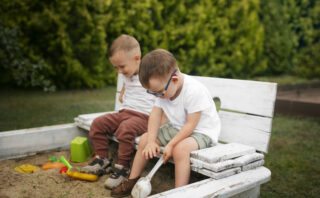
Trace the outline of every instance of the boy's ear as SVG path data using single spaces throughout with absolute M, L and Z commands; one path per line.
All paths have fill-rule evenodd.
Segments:
M 140 60 L 140 55 L 135 55 L 134 58 L 136 61 Z

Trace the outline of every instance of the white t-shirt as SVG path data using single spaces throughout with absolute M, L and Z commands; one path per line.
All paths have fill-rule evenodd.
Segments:
M 221 125 L 220 121 L 213 99 L 210 94 L 206 87 L 198 81 L 192 77 L 184 74 L 184 81 L 182 89 L 178 97 L 173 100 L 161 98 L 156 98 L 155 105 L 160 108 L 164 111 L 169 121 L 173 127 L 179 130 L 183 127 L 186 121 L 187 115 L 193 113 L 201 111 L 201 116 L 198 124 L 193 132 L 196 132 L 204 134 L 210 137 L 213 143 L 217 143 L 220 132 Z
M 120 109 L 125 109 L 132 110 L 149 115 L 153 107 L 155 99 L 155 96 L 152 95 L 147 93 L 145 88 L 143 88 L 139 80 L 139 76 L 135 75 L 130 78 L 128 78 L 122 75 L 123 80 L 125 88 L 125 91 L 123 97 L 123 102 L 120 107 Z

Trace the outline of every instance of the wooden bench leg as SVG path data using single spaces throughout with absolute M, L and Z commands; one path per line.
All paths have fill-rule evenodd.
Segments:
M 232 198 L 258 198 L 260 194 L 260 186 L 261 185 L 257 186 L 248 190 L 245 191 L 236 195 L 232 196 Z

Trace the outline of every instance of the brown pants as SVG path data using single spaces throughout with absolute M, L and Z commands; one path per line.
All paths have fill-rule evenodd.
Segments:
M 118 164 L 120 164 L 127 168 L 131 167 L 130 166 L 130 162 L 135 148 L 135 138 L 140 135 L 147 131 L 147 125 L 149 116 L 145 114 L 130 110 L 123 109 L 117 113 L 107 114 L 97 117 L 93 122 L 90 129 L 89 135 L 93 142 L 94 147 L 96 154 L 103 158 L 108 157 L 109 142 L 106 134 L 113 135 L 115 132 L 115 136 L 119 142 L 118 151 Z

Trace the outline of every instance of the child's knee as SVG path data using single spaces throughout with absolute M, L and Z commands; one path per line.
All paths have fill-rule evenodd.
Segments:
M 181 146 L 177 145 L 176 148 L 175 146 L 172 152 L 172 155 L 174 159 L 175 160 L 179 159 L 179 160 L 190 156 L 190 153 L 185 150 L 187 149 L 185 149 Z
M 99 127 L 101 123 L 100 124 L 99 120 L 96 119 L 94 120 L 93 121 L 90 128 L 89 135 L 90 138 L 94 138 L 96 133 L 97 132 L 99 131 Z
M 101 125 L 103 125 L 103 119 L 102 121 L 101 117 L 97 117 L 99 118 L 94 119 L 91 125 L 89 133 L 89 137 L 92 138 L 94 137 L 97 132 L 101 131 Z

